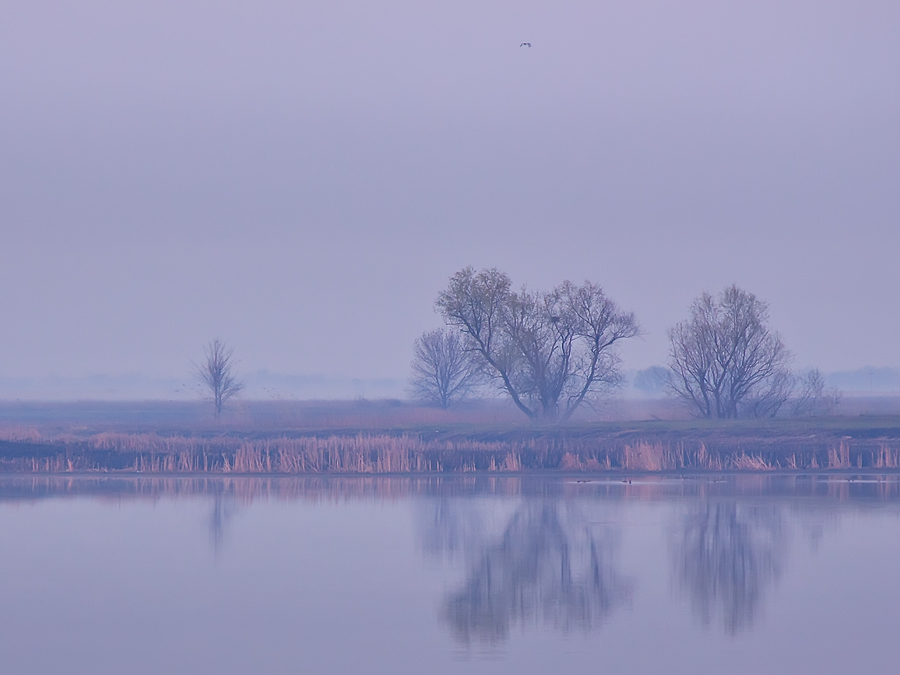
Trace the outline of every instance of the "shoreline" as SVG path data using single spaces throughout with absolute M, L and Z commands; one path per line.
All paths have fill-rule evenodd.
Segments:
M 133 428 L 73 427 L 65 429 L 0 426 L 0 473 L 20 475 L 177 475 L 364 476 L 523 475 L 546 474 L 580 476 L 750 474 L 829 474 L 892 473 L 900 471 L 900 416 L 873 418 L 831 418 L 808 420 L 776 420 L 615 422 L 558 426 L 432 425 L 410 428 L 246 429 L 225 428 L 201 431 Z
M 188 479 L 207 478 L 347 479 L 388 478 L 444 478 L 453 479 L 480 478 L 555 478 L 589 484 L 594 480 L 605 482 L 624 482 L 622 478 L 652 478 L 685 479 L 709 477 L 762 477 L 900 476 L 900 468 L 871 469 L 835 469 L 821 468 L 817 470 L 802 469 L 742 470 L 712 470 L 704 469 L 651 471 L 616 469 L 593 472 L 578 472 L 538 469 L 528 471 L 508 472 L 475 471 L 471 472 L 429 472 L 341 473 L 337 472 L 325 473 L 199 472 L 138 472 L 127 470 L 106 470 L 62 472 L 0 471 L 0 479 L 30 477 L 89 478 L 184 478 Z

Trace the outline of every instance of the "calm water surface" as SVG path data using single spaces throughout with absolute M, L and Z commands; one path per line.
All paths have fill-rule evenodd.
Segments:
M 7 673 L 514 673 L 599 672 L 622 673 L 814 673 L 895 672 L 900 621 L 900 483 L 897 476 L 721 477 L 579 481 L 559 478 L 109 479 L 0 477 L 0 668 Z

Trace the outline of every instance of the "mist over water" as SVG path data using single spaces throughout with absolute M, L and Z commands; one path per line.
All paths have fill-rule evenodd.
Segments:
M 575 480 L 543 477 L 411 478 L 105 478 L 7 477 L 0 479 L 0 656 L 11 673 L 237 672 L 534 673 L 602 667 L 618 672 L 835 673 L 884 670 L 893 662 L 892 633 L 900 617 L 900 586 L 894 573 L 900 560 L 900 482 L 896 476 L 736 476 L 687 479 Z

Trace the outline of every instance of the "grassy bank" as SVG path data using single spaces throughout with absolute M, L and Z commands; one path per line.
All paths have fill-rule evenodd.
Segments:
M 18 473 L 127 472 L 162 474 L 333 474 L 519 472 L 532 470 L 578 472 L 678 471 L 879 470 L 900 468 L 900 417 L 858 417 L 811 420 L 668 421 L 612 422 L 549 427 L 458 422 L 390 428 L 327 427 L 296 429 L 240 429 L 229 427 L 188 430 L 128 430 L 102 431 L 87 427 L 59 430 L 8 424 L 0 428 L 0 471 Z

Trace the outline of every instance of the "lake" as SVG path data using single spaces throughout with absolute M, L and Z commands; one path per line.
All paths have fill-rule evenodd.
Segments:
M 6 476 L 0 481 L 0 663 L 7 673 L 383 673 L 387 674 L 608 672 L 613 673 L 815 673 L 890 672 L 896 664 L 896 634 L 900 624 L 900 478 L 896 475 L 745 475 L 609 478 L 481 475 L 448 477 L 192 478 Z

